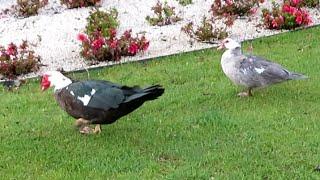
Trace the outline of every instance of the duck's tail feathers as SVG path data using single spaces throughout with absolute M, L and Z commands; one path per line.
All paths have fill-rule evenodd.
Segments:
M 143 89 L 139 89 L 139 92 L 136 93 L 127 98 L 125 102 L 136 101 L 134 100 L 144 101 L 142 102 L 156 99 L 163 94 L 165 89 L 160 85 L 152 85 L 154 86 L 150 86 Z
M 148 100 L 152 100 L 156 99 L 164 93 L 164 88 L 160 85 L 154 85 L 143 89 L 144 93 L 146 93 L 146 99 Z
M 289 79 L 292 80 L 301 80 L 308 79 L 308 77 L 302 74 L 293 72 L 293 73 L 290 74 Z

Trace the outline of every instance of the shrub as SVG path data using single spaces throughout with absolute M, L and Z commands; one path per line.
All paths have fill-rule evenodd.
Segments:
M 191 4 L 192 4 L 192 0 L 177 0 L 180 2 L 178 3 L 184 6 Z
M 48 0 L 17 0 L 17 4 L 16 8 L 18 11 L 19 15 L 26 17 L 38 14 L 38 10 L 48 4 Z
M 215 28 L 213 25 L 214 22 L 213 21 L 208 19 L 204 16 L 202 22 L 202 24 L 195 30 L 194 31 L 194 26 L 192 22 L 188 23 L 187 25 L 182 28 L 182 31 L 186 33 L 189 37 L 194 38 L 200 41 L 205 42 L 209 42 L 226 38 L 228 35 L 227 31 L 226 33 L 226 28 Z
M 168 25 L 182 20 L 183 19 L 176 15 L 175 10 L 174 12 L 175 7 L 170 7 L 165 1 L 164 5 L 158 1 L 156 5 L 153 7 L 152 8 L 153 11 L 156 16 L 157 17 L 153 17 L 147 16 L 146 19 L 152 26 L 158 25 L 159 26 Z
M 39 69 L 40 57 L 35 55 L 34 51 L 28 49 L 28 43 L 27 41 L 23 41 L 21 45 L 19 47 L 13 43 L 10 43 L 6 49 L 4 46 L 0 46 L 0 74 L 10 79 L 15 78 L 16 76 L 28 73 L 37 71 Z
M 264 26 L 269 29 L 294 29 L 298 27 L 308 25 L 312 23 L 312 21 L 307 11 L 299 7 L 299 3 L 292 4 L 289 2 L 285 3 L 281 6 L 273 1 L 273 7 L 271 11 L 270 12 L 267 8 L 262 10 L 263 14 L 262 15 Z
M 84 7 L 93 6 L 98 5 L 96 4 L 100 3 L 101 0 L 61 0 L 61 3 L 66 5 L 69 9 L 74 8 Z
M 283 0 L 284 5 L 285 4 L 289 4 L 290 6 L 297 7 L 315 7 L 319 6 L 320 2 L 319 0 Z
M 118 13 L 116 9 L 112 9 L 107 12 L 96 10 L 95 11 L 90 13 L 89 17 L 87 19 L 88 23 L 86 27 L 86 33 L 90 36 L 92 36 L 94 32 L 98 31 L 101 32 L 104 37 L 108 37 L 110 36 L 109 31 L 110 33 L 110 29 L 115 29 L 118 27 L 119 23 L 117 19 L 118 15 Z
M 81 54 L 85 59 L 90 60 L 94 63 L 97 61 L 119 61 L 122 56 L 135 56 L 138 52 L 147 50 L 149 46 L 149 42 L 144 35 L 140 37 L 136 36 L 137 37 L 132 37 L 132 31 L 130 30 L 125 31 L 123 35 L 119 38 L 116 37 L 117 33 L 115 29 L 110 29 L 110 37 L 104 37 L 100 31 L 96 31 L 94 36 L 89 37 L 84 34 L 78 34 L 78 40 L 80 40 L 82 44 L 82 49 Z
M 302 0 L 302 4 L 303 6 L 312 7 L 316 7 L 320 5 L 320 1 L 318 0 Z
M 109 12 L 104 12 L 97 10 L 95 12 L 91 12 L 90 16 L 88 18 L 88 23 L 86 27 L 86 34 L 79 34 L 78 39 L 81 43 L 82 49 L 80 54 L 87 60 L 91 60 L 93 64 L 99 61 L 116 61 L 120 60 L 122 56 L 135 56 L 138 52 L 148 50 L 149 42 L 143 34 L 140 38 L 137 34 L 135 38 L 132 35 L 132 31 L 130 30 L 125 31 L 123 35 L 118 38 L 116 29 L 119 24 L 117 18 L 117 12 L 114 8 Z
M 263 3 L 265 1 L 263 0 L 214 0 L 214 3 L 211 5 L 211 9 L 212 15 L 217 17 L 224 18 L 226 19 L 225 23 L 229 26 L 233 24 L 234 20 L 239 16 L 247 16 L 255 12 L 256 5 L 257 6 L 259 6 L 259 3 Z

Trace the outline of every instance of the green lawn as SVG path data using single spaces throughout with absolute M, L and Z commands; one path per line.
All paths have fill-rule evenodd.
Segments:
M 52 95 L 52 90 L 41 93 L 38 80 L 33 80 L 14 93 L 1 90 L 0 119 L 0 179 L 155 179 L 314 179 L 320 179 L 320 172 L 315 172 L 314 168 L 320 163 L 320 57 L 320 27 L 306 30 L 260 39 L 253 41 L 254 53 L 275 60 L 291 70 L 304 73 L 309 76 L 309 80 L 288 82 L 254 92 L 254 98 L 239 98 L 235 96 L 241 89 L 234 86 L 224 75 L 220 67 L 220 59 L 222 52 L 208 50 L 162 58 L 144 63 L 133 63 L 90 71 L 90 77 L 94 79 L 105 79 L 128 85 L 146 85 L 160 83 L 166 88 L 165 94 L 158 100 L 146 103 L 139 109 L 111 125 L 103 126 L 102 134 L 85 136 L 78 133 L 73 126 L 74 120 L 59 108 Z M 87 73 L 77 73 L 70 76 L 79 79 L 87 79 Z M 242 48 L 246 51 L 248 43 Z

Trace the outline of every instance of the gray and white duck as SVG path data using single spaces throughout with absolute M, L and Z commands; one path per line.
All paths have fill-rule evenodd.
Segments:
M 278 64 L 261 57 L 250 55 L 246 55 L 242 54 L 241 48 L 241 44 L 230 38 L 225 38 L 220 44 L 219 49 L 226 49 L 221 58 L 221 66 L 223 71 L 228 78 L 235 84 L 246 88 L 247 91 L 239 93 L 238 96 L 252 96 L 252 90 L 256 88 L 265 87 L 274 84 L 284 82 L 290 80 L 295 80 L 304 79 L 308 78 L 304 75 L 299 73 L 291 72 L 285 68 Z

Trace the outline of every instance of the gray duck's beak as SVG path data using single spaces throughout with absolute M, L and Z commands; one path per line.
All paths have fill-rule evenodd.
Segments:
M 224 42 L 221 42 L 217 48 L 217 50 L 221 50 L 225 49 L 225 45 Z

